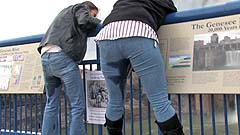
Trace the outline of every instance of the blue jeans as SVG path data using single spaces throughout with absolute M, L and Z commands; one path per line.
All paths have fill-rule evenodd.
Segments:
M 86 135 L 85 127 L 83 121 L 83 116 L 85 112 L 85 98 L 83 86 L 80 71 L 77 64 L 64 53 L 62 52 L 55 52 L 53 53 L 46 53 L 42 55 L 42 64 L 44 76 L 46 95 L 47 99 L 44 113 L 42 131 L 42 135 L 60 135 L 59 131 L 60 129 L 58 120 L 60 100 L 61 87 L 64 86 L 64 91 L 68 99 L 70 106 L 70 120 L 69 135 Z
M 106 80 L 106 85 L 109 92 L 109 98 L 106 113 L 107 118 L 113 121 L 119 120 L 123 116 L 124 112 L 124 98 L 125 88 L 127 77 L 127 67 L 130 61 L 136 73 L 140 79 L 142 83 L 147 96 L 150 102 L 153 107 L 155 117 L 158 122 L 163 122 L 169 119 L 174 116 L 175 110 L 168 99 L 167 89 L 163 63 L 161 53 L 156 41 L 152 39 L 145 38 L 139 37 L 133 37 L 131 38 L 125 38 L 114 40 L 107 40 L 99 41 L 100 54 L 101 66 L 102 71 Z

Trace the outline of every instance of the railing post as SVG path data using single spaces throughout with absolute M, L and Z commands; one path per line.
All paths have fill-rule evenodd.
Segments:
M 132 74 L 131 72 L 130 79 L 130 105 L 131 119 L 131 135 L 134 135 L 134 117 L 133 102 L 133 79 L 132 81 L 133 77 L 132 79 Z
M 37 99 L 37 97 L 38 99 L 37 94 L 35 94 L 35 134 L 37 135 L 38 131 L 38 104 Z
M 190 131 L 190 135 L 193 135 L 193 126 L 192 123 L 193 125 L 192 118 L 193 118 L 192 115 L 192 94 L 190 94 L 188 95 L 189 107 L 189 125 Z
M 237 101 L 237 110 L 238 124 L 238 134 L 240 135 L 240 95 L 238 94 L 236 95 Z
M 12 114 L 11 109 L 12 111 L 11 107 L 12 109 L 12 96 L 13 95 L 9 94 L 9 132 L 11 132 L 12 126 Z
M 0 95 L 0 133 L 1 135 L 2 123 L 2 118 L 3 120 L 2 115 L 2 95 Z
M 151 135 L 151 129 L 152 131 L 151 122 L 151 111 L 150 102 L 148 100 L 148 129 L 149 135 Z
M 212 123 L 213 135 L 216 135 L 216 127 L 215 114 L 215 106 L 214 99 L 214 95 L 211 95 L 211 100 L 212 114 Z
M 203 105 L 202 94 L 199 95 L 200 99 L 200 115 L 201 129 L 201 135 L 204 135 L 204 117 L 203 119 L 204 115 L 203 110 Z
M 19 96 L 20 100 L 19 98 L 20 102 L 19 105 L 20 103 L 19 107 L 20 105 L 20 114 L 19 112 L 20 116 L 20 133 L 22 133 L 22 124 L 23 126 L 22 122 L 23 124 L 22 117 L 22 94 L 19 95 L 20 97 Z
M 14 132 L 17 132 L 17 96 L 18 95 L 14 94 L 14 127 L 13 128 Z M 10 107 L 10 109 L 11 109 L 11 108 Z
M 177 94 L 178 98 L 178 109 L 179 119 L 182 124 L 182 111 L 181 106 L 182 104 L 181 99 L 181 95 L 179 94 Z
M 96 49 L 97 61 L 100 61 L 100 54 L 98 45 L 96 45 Z M 103 126 L 102 125 L 98 125 L 98 134 L 101 135 L 102 135 L 103 131 L 102 132 Z M 101 70 L 100 64 L 97 64 L 97 70 Z
M 228 135 L 228 131 L 229 133 L 228 128 L 228 109 L 227 102 L 227 98 L 226 94 L 223 95 L 224 101 L 224 112 L 225 126 L 225 134 Z
M 98 45 L 96 45 L 96 57 L 97 57 L 96 59 L 99 63 L 100 59 L 100 54 Z M 97 70 L 100 70 L 101 69 L 100 64 L 97 64 Z
M 139 131 L 140 133 L 138 134 L 142 135 L 142 129 L 143 131 L 142 126 L 142 96 L 141 98 L 142 94 L 141 87 L 141 82 L 139 78 L 138 80 L 138 89 L 139 103 Z

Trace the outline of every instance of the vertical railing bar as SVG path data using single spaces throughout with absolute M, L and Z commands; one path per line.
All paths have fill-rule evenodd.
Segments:
M 103 135 L 103 129 L 102 125 L 98 125 L 98 135 Z
M 228 108 L 227 103 L 227 98 L 226 94 L 223 95 L 224 99 L 224 112 L 225 126 L 225 134 L 228 135 L 228 110 L 227 106 Z
M 142 135 L 142 102 L 141 93 L 142 95 L 141 88 L 141 82 L 139 78 L 138 81 L 138 89 L 139 103 L 139 122 L 140 126 L 139 124 L 140 130 L 139 128 L 140 132 L 140 135 Z
M 171 100 L 171 94 L 168 94 L 168 99 Z
M 6 116 L 7 112 L 7 101 L 6 100 L 7 96 L 8 95 L 4 94 L 4 130 L 6 133 L 7 126 L 7 122 L 6 118 L 7 120 L 7 114 Z
M 92 129 L 92 135 L 94 135 L 94 124 L 91 124 L 91 129 L 92 127 L 91 131 Z M 92 71 L 92 65 L 90 65 L 90 71 Z
M 122 132 L 123 130 L 123 135 L 127 134 L 126 133 L 126 122 L 125 124 L 126 120 L 125 122 L 125 117 L 123 117 L 123 127 Z M 125 107 L 123 108 L 124 110 L 125 113 Z M 125 95 L 124 96 L 125 98 Z
M 14 111 L 13 109 L 14 113 L 14 127 L 13 128 L 14 132 L 17 132 L 17 95 L 16 94 L 12 95 L 14 96 Z
M 27 133 L 27 95 L 25 93 L 25 99 L 24 103 L 25 109 L 25 123 L 24 121 L 25 125 L 25 133 Z
M 100 61 L 100 55 L 99 48 L 96 44 L 96 51 L 97 59 L 96 57 L 97 61 Z M 100 133 L 98 134 L 101 135 L 102 135 L 103 130 L 102 132 L 103 128 L 103 127 L 104 126 L 100 125 L 98 127 Z M 101 70 L 101 68 L 100 64 L 97 64 L 97 70 Z
M 83 83 L 84 93 L 86 93 L 86 79 L 85 74 L 86 66 L 87 65 L 83 64 Z M 87 121 L 87 116 L 85 115 L 84 114 L 84 120 Z M 86 115 L 87 114 L 87 110 L 85 108 L 85 113 Z M 85 127 L 87 132 L 87 122 L 86 123 L 86 126 Z M 85 106 L 88 106 L 86 104 L 85 102 Z
M 171 100 L 171 94 L 168 94 L 168 100 Z M 162 135 L 164 133 L 161 132 L 158 134 Z
M 182 116 L 181 103 L 182 105 L 181 100 L 181 96 L 182 95 L 178 94 L 178 109 L 179 119 L 182 124 Z
M 213 135 L 216 135 L 216 131 L 215 118 L 215 106 L 214 108 L 215 105 L 214 100 L 214 96 L 212 93 L 211 97 L 211 101 L 212 113 L 212 123 Z
M 35 94 L 35 134 L 37 135 L 38 131 L 38 105 L 37 102 L 38 104 L 37 99 L 37 94 Z
M 125 114 L 123 118 L 123 129 L 122 130 L 123 130 L 123 135 L 126 135 L 126 119 L 125 119 Z M 124 96 L 124 103 L 125 103 L 125 97 L 126 95 L 125 95 L 125 92 L 123 96 Z M 125 113 L 125 107 L 123 109 Z M 127 80 L 128 81 L 128 80 Z M 124 105 L 125 106 L 125 105 Z
M 0 133 L 1 135 L 2 127 L 2 118 L 3 120 L 2 115 L 2 95 L 0 95 Z
M 148 100 L 148 128 L 149 132 L 148 130 L 149 134 L 150 135 L 151 135 L 151 129 L 152 131 L 151 126 L 151 111 L 150 102 Z
M 90 71 L 92 71 L 92 64 L 90 64 Z
M 84 93 L 86 93 L 86 85 L 85 82 L 86 84 L 86 79 L 85 74 L 86 66 L 87 65 L 83 64 L 83 83 Z M 87 117 L 88 116 L 84 115 L 84 120 L 87 121 Z M 85 108 L 85 114 L 87 114 L 87 110 Z M 87 132 L 87 122 L 85 127 L 86 129 Z M 85 102 L 85 106 L 88 106 L 86 104 Z
M 98 135 L 102 135 L 103 134 L 102 125 L 98 125 Z
M 40 105 L 41 119 L 40 124 L 40 128 L 42 128 L 43 116 L 44 111 L 43 110 L 43 103 L 44 105 L 43 100 L 43 94 L 41 94 L 40 99 L 40 104 L 42 105 Z M 41 129 L 40 130 L 41 132 Z
M 32 116 L 32 105 L 33 107 L 32 100 L 32 94 L 30 94 L 30 133 L 32 134 L 33 123 L 32 122 L 33 119 L 32 118 L 33 114 Z
M 100 60 L 100 53 L 98 45 L 96 45 L 96 53 L 97 57 L 96 55 L 97 59 L 96 57 L 98 63 Z M 100 70 L 101 69 L 101 65 L 99 64 L 97 64 L 97 69 Z
M 20 101 L 20 133 L 22 133 L 22 94 L 19 95 Z
M 168 94 L 168 99 L 171 100 L 171 94 Z M 158 134 L 163 135 L 163 133 L 161 132 Z
M 240 135 L 240 95 L 238 94 L 236 95 L 237 107 L 237 112 L 238 126 L 238 135 Z
M 62 123 L 61 118 L 62 120 L 61 113 L 62 115 L 61 111 L 62 113 L 61 109 L 62 111 L 61 102 L 62 104 L 61 99 L 61 91 L 60 93 L 59 97 L 60 95 L 59 100 L 59 106 L 58 110 L 59 108 L 58 113 L 59 114 L 58 117 L 59 124 L 58 128 L 60 135 L 62 134 L 61 127 Z
M 9 96 L 9 132 L 11 132 L 12 126 L 11 127 L 12 123 L 11 120 L 12 122 L 12 111 L 11 113 L 12 109 L 11 110 L 12 106 L 11 104 L 12 100 L 12 97 L 10 93 Z
M 103 129 L 102 125 L 98 125 L 98 135 L 103 135 Z
M 132 74 L 131 72 L 130 79 L 130 108 L 131 112 L 130 110 L 131 114 L 131 135 L 134 135 L 134 120 L 133 105 L 133 83 L 132 85 L 133 82 L 132 81 L 133 77 L 132 79 Z
M 188 97 L 189 101 L 189 125 L 190 131 L 190 135 L 193 135 L 192 120 L 192 97 L 191 99 L 192 95 L 190 93 Z
M 65 134 L 67 135 L 68 133 L 68 121 L 67 116 L 68 108 L 67 110 L 68 103 L 67 96 L 68 95 L 64 94 L 64 98 L 65 108 Z
M 94 124 L 91 124 L 91 127 L 92 135 L 94 135 Z
M 200 116 L 201 130 L 201 135 L 204 135 L 204 118 L 203 109 L 203 105 L 202 94 L 198 95 L 200 96 Z
M 123 121 L 123 135 L 126 135 L 126 120 L 124 116 Z M 124 111 L 125 113 L 125 110 Z
M 94 135 L 94 124 L 90 124 L 93 126 L 91 126 L 92 130 L 92 135 Z M 92 63 L 90 66 L 90 71 L 92 71 Z
M 123 135 L 126 135 L 126 120 L 124 116 L 123 119 Z M 123 108 L 124 110 L 125 113 L 125 107 Z M 124 96 L 125 98 L 125 95 Z M 125 101 L 125 100 L 124 99 L 124 101 Z

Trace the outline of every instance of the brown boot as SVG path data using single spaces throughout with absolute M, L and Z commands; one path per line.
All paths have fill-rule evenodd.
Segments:
M 184 135 L 183 130 L 183 128 L 177 116 L 177 115 L 176 113 L 173 117 L 166 121 L 161 123 L 156 121 L 156 122 L 163 134 L 164 135 Z

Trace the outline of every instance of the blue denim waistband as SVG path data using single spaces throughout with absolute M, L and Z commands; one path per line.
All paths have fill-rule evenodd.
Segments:
M 60 51 L 62 52 L 46 52 L 41 55 L 42 59 L 44 57 L 54 56 L 61 55 L 65 52 Z

